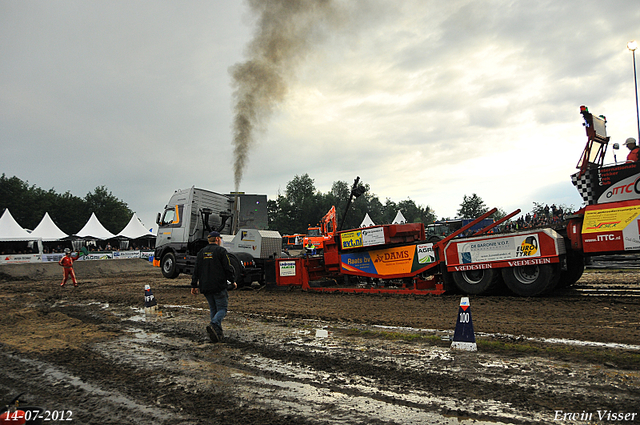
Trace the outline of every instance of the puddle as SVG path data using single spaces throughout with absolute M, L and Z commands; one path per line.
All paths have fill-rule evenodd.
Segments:
M 155 309 L 152 311 L 139 307 L 130 307 L 130 310 L 134 311 L 135 315 L 127 317 L 122 319 L 123 321 L 142 322 L 156 321 L 168 318 L 174 317 L 174 313 L 161 310 L 162 309 Z
M 506 404 L 494 401 L 484 401 L 476 400 L 464 402 L 450 398 L 436 396 L 430 393 L 414 391 L 398 392 L 378 389 L 370 379 L 351 375 L 320 373 L 309 368 L 303 368 L 253 355 L 246 358 L 247 363 L 261 370 L 277 372 L 286 378 L 280 380 L 243 374 L 233 375 L 239 382 L 239 389 L 243 398 L 250 399 L 253 405 L 258 404 L 266 409 L 278 411 L 283 414 L 313 415 L 322 422 L 330 424 L 383 422 L 409 424 L 437 423 L 442 424 L 509 424 L 514 420 L 527 421 L 533 418 L 518 415 Z M 478 411 L 505 420 L 506 422 L 493 421 L 489 422 L 443 415 L 435 412 L 442 410 Z M 328 386 L 334 387 L 338 382 L 340 391 L 332 390 Z
M 181 360 L 179 349 L 194 345 L 193 341 L 182 338 L 169 337 L 161 333 L 151 332 L 137 328 L 128 328 L 123 330 L 131 335 L 112 340 L 95 344 L 94 349 L 104 356 L 109 358 L 116 363 L 121 363 L 133 365 L 139 368 L 169 368 L 177 361 Z
M 433 386 L 406 385 L 385 381 L 384 374 L 346 371 L 348 367 L 332 369 L 332 362 L 361 363 L 401 369 L 411 375 L 438 378 L 442 376 L 476 384 L 486 382 L 496 386 L 505 385 L 534 390 L 542 389 L 569 400 L 577 394 L 590 395 L 591 383 L 599 384 L 604 372 L 590 366 L 577 370 L 549 359 L 532 357 L 508 359 L 485 353 L 457 353 L 443 347 L 342 335 L 337 329 L 373 329 L 442 335 L 452 335 L 451 331 L 397 327 L 329 323 L 317 320 L 295 320 L 255 315 L 230 315 L 225 322 L 225 334 L 237 342 L 253 344 L 267 350 L 271 347 L 285 354 L 273 358 L 245 349 L 236 349 L 233 344 L 210 344 L 164 334 L 168 326 L 202 327 L 202 319 L 179 313 L 179 309 L 204 311 L 203 308 L 166 305 L 162 314 L 146 314 L 144 308 L 121 309 L 128 317 L 122 319 L 125 333 L 122 337 L 93 345 L 93 349 L 114 362 L 144 369 L 156 369 L 168 372 L 170 382 L 191 390 L 217 388 L 224 384 L 247 405 L 289 416 L 299 416 L 324 424 L 362 423 L 443 424 L 496 424 L 549 422 L 549 418 L 514 406 L 505 401 L 464 396 L 464 388 L 442 397 Z M 480 336 L 512 338 L 557 344 L 591 345 L 640 350 L 640 346 L 555 339 L 541 339 L 476 333 Z M 48 379 L 67 382 L 85 391 L 100 395 L 102 390 L 56 369 L 47 370 Z M 121 395 L 108 393 L 110 404 L 142 411 L 149 408 Z M 321 361 L 308 365 L 276 358 L 302 358 L 316 354 Z M 474 420 L 464 416 L 466 412 L 481 412 L 493 421 Z M 162 321 L 174 315 L 185 318 L 184 322 Z M 93 303 L 97 308 L 109 309 L 109 304 Z M 624 375 L 621 379 L 635 382 L 639 379 Z M 162 411 L 155 411 L 157 417 L 167 418 Z M 454 416 L 440 412 L 458 412 Z M 143 325 L 138 322 L 156 322 Z
M 591 347 L 614 348 L 632 350 L 640 350 L 640 345 L 634 345 L 614 343 L 606 343 L 598 342 L 556 338 L 537 338 L 522 336 L 518 336 L 507 334 L 491 333 L 475 332 L 476 337 L 489 337 L 506 338 L 516 340 L 538 342 L 553 344 L 571 345 L 580 346 Z M 422 329 L 407 327 L 397 327 L 378 325 L 373 325 L 370 327 L 388 330 L 394 330 L 419 333 L 429 333 L 447 335 L 453 335 L 453 330 Z

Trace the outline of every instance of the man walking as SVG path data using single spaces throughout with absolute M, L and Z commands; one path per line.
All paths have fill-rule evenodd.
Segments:
M 228 300 L 227 282 L 232 282 L 233 289 L 237 288 L 235 281 L 234 271 L 231 265 L 226 249 L 221 246 L 221 237 L 219 232 L 211 231 L 208 236 L 209 244 L 198 253 L 191 283 L 191 292 L 194 296 L 201 292 L 208 301 L 210 309 L 210 323 L 206 328 L 212 342 L 220 342 L 223 338 L 222 321 L 227 314 Z

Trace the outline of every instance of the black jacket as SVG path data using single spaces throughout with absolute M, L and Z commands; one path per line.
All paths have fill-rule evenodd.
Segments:
M 226 249 L 216 244 L 209 244 L 198 253 L 195 268 L 192 277 L 191 287 L 199 287 L 200 292 L 204 294 L 209 293 L 219 293 L 227 288 L 227 281 L 233 283 L 235 279 L 233 270 Z

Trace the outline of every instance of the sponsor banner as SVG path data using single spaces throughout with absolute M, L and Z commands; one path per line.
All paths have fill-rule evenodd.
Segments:
M 623 240 L 623 232 L 619 231 L 613 232 L 583 234 L 583 244 L 585 252 L 600 252 L 621 251 L 625 249 L 625 243 Z
M 540 250 L 540 243 L 538 234 L 525 234 L 499 238 L 475 240 L 457 243 L 458 258 L 458 262 L 462 264 L 466 264 L 497 261 L 527 257 L 538 257 L 541 255 Z
M 2 254 L 0 257 L 0 264 L 12 264 L 25 263 L 42 262 L 41 254 Z
M 91 252 L 87 254 L 81 252 L 79 260 L 90 260 L 113 259 L 130 259 L 139 258 L 147 260 L 152 259 L 155 251 L 147 251 L 131 250 L 129 251 L 94 252 Z M 51 253 L 49 254 L 41 254 L 41 262 L 57 262 L 65 255 L 62 253 Z M 75 251 L 72 255 L 76 255 Z
M 342 233 L 340 235 L 341 244 L 341 248 L 344 250 L 348 249 L 359 248 L 363 246 L 362 232 L 363 231 L 359 230 L 355 231 Z
M 380 245 L 385 244 L 384 227 L 374 227 L 365 229 L 341 233 L 340 235 L 341 243 L 341 247 L 343 250 Z
M 417 248 L 417 255 L 418 263 L 422 265 L 423 264 L 429 264 L 434 263 L 436 259 L 435 254 L 433 248 L 433 243 L 417 245 L 416 250 Z
M 599 233 L 606 232 L 621 231 L 631 223 L 638 219 L 638 215 L 640 215 L 640 205 L 635 205 L 619 208 L 597 209 L 590 209 L 585 211 L 582 229 L 582 234 Z
M 536 265 L 550 264 L 559 262 L 559 257 L 554 257 L 532 258 L 522 259 L 518 259 L 494 262 L 492 263 L 465 264 L 448 266 L 447 270 L 451 272 L 455 272 L 479 270 L 509 267 L 516 267 Z
M 140 258 L 148 259 L 153 258 L 154 254 L 154 251 L 141 251 L 140 254 Z
M 295 276 L 296 274 L 296 262 L 294 261 L 279 261 L 279 276 Z
M 371 258 L 379 275 L 390 275 L 410 273 L 411 272 L 416 250 L 415 246 L 407 246 L 403 247 L 399 247 L 375 251 L 371 252 Z
M 416 256 L 416 246 L 412 245 L 411 246 L 399 247 L 368 252 L 341 255 L 342 269 L 347 272 L 380 276 L 382 277 L 403 274 L 411 274 L 413 267 L 414 259 Z
M 113 259 L 113 252 L 105 252 L 93 253 L 91 252 L 79 258 L 78 260 L 100 260 Z
M 385 244 L 384 229 L 383 227 L 375 227 L 373 228 L 364 229 L 361 231 L 362 235 L 362 246 L 366 247 L 368 246 L 372 246 Z
M 237 246 L 237 250 L 254 251 L 257 249 L 257 245 L 256 244 L 246 243 L 238 243 Z M 232 248 L 233 250 L 233 246 L 232 244 Z
M 624 250 L 640 250 L 640 221 L 636 220 L 637 225 L 630 225 L 626 227 L 622 232 Z
M 42 261 L 45 262 L 58 262 L 64 257 L 64 253 L 54 253 L 50 254 L 43 254 L 42 257 Z
M 599 204 L 626 200 L 637 199 L 640 193 L 640 177 L 638 174 L 640 171 L 640 163 L 627 163 L 610 167 L 597 168 L 590 171 L 591 189 L 593 192 L 593 197 Z
M 132 250 L 128 251 L 114 251 L 113 254 L 113 258 L 116 259 L 125 259 L 136 258 L 140 258 L 140 251 L 137 251 Z
M 630 205 L 617 208 L 603 208 L 589 209 L 585 212 L 582 230 L 583 243 L 585 252 L 608 252 L 640 249 L 640 205 Z

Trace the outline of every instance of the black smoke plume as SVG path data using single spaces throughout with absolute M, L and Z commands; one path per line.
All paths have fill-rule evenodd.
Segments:
M 231 66 L 230 71 L 233 79 L 235 116 L 233 124 L 234 166 L 235 191 L 238 191 L 248 160 L 250 149 L 255 141 L 256 133 L 265 132 L 267 122 L 276 107 L 285 99 L 290 81 L 294 77 L 296 68 L 315 45 L 324 38 L 327 30 L 335 27 L 342 20 L 333 0 L 249 0 L 248 3 L 253 14 L 259 18 L 256 33 L 247 48 L 247 61 Z

